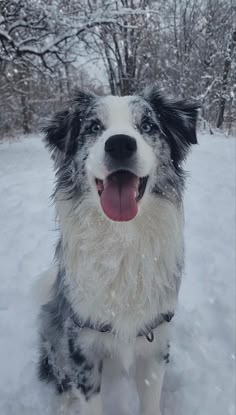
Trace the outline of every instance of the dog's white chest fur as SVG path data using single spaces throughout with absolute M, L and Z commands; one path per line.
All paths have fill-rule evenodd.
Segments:
M 96 208 L 91 208 L 92 201 L 87 199 L 70 215 L 70 202 L 56 202 L 62 230 L 64 257 L 64 263 L 66 270 L 66 280 L 69 297 L 75 312 L 83 319 L 90 319 L 101 324 L 111 323 L 115 329 L 116 333 L 125 338 L 135 335 L 146 324 L 156 317 L 160 313 L 164 313 L 175 309 L 179 280 L 178 270 L 183 252 L 183 242 L 182 231 L 183 225 L 182 210 L 165 200 L 150 196 L 142 208 L 142 214 L 129 223 L 113 223 L 104 218 Z

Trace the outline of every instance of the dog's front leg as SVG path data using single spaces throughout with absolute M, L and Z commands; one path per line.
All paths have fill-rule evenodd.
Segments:
M 155 330 L 154 340 L 152 343 L 148 343 L 146 339 L 143 338 L 139 340 L 139 346 L 136 361 L 136 379 L 140 401 L 140 411 L 141 415 L 160 415 L 160 403 L 164 374 L 165 374 L 166 364 L 169 359 L 169 350 L 168 341 L 169 337 L 167 324 L 163 324 Z
M 154 358 L 148 361 L 146 360 L 141 361 L 138 363 L 137 374 L 137 381 L 140 399 L 141 409 L 141 415 L 160 415 L 160 403 L 161 393 L 163 381 L 165 370 L 165 362 L 160 362 Z
M 101 388 L 103 411 L 103 415 L 140 415 L 140 402 L 134 375 L 134 367 L 130 367 L 128 370 L 122 367 L 121 361 L 118 357 L 106 358 L 103 365 L 102 382 Z
M 153 357 L 148 359 L 140 359 L 137 365 L 137 371 L 136 375 L 139 394 L 140 397 L 141 415 L 160 415 L 160 403 L 161 393 L 163 381 L 165 370 L 165 362 L 160 362 L 158 358 Z

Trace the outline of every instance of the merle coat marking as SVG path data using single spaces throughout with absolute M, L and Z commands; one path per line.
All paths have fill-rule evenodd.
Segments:
M 42 307 L 40 333 L 41 338 L 40 349 L 39 375 L 42 380 L 54 382 L 59 393 L 68 396 L 68 391 L 79 397 L 78 408 L 81 414 L 109 414 L 112 406 L 113 415 L 159 415 L 159 403 L 165 363 L 169 361 L 167 321 L 171 318 L 175 310 L 183 265 L 183 208 L 182 201 L 185 177 L 182 165 L 191 144 L 197 143 L 196 134 L 197 105 L 182 101 L 171 101 L 163 97 L 157 88 L 151 88 L 139 96 L 115 97 L 98 97 L 78 91 L 66 108 L 57 114 L 45 129 L 45 141 L 52 154 L 56 170 L 56 185 L 54 197 L 61 235 L 56 251 L 57 270 L 50 301 Z M 115 187 L 118 180 L 131 198 L 134 186 L 136 198 L 131 200 L 132 210 L 130 206 L 122 208 L 120 213 L 109 198 L 102 202 L 103 192 Z M 157 326 L 154 321 L 163 322 Z M 92 404 L 96 399 L 95 410 Z M 145 335 L 153 342 L 148 342 Z

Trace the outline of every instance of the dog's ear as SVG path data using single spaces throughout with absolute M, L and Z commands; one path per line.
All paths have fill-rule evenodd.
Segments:
M 165 98 L 157 87 L 144 91 L 143 96 L 149 103 L 153 109 L 161 125 L 161 129 L 169 143 L 171 150 L 171 156 L 174 164 L 178 165 L 186 156 L 191 144 L 197 144 L 196 129 L 198 111 L 200 107 L 199 103 L 192 103 L 186 100 L 173 100 Z
M 87 112 L 89 104 L 90 104 L 92 99 L 94 100 L 94 96 L 78 90 L 76 90 L 73 98 L 67 105 L 65 109 L 55 114 L 55 116 L 43 127 L 43 131 L 45 134 L 45 143 L 52 153 L 52 159 L 60 159 L 75 153 L 78 143 L 78 139 L 82 122 Z

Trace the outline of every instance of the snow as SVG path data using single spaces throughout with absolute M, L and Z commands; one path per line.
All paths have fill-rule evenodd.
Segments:
M 162 400 L 162 415 L 235 415 L 235 387 L 235 251 L 235 142 L 234 138 L 217 134 L 213 135 L 201 134 L 199 138 L 200 145 L 195 147 L 187 162 L 187 168 L 190 173 L 185 199 L 186 213 L 186 271 L 181 289 L 179 306 L 172 325 L 171 359 L 167 369 Z M 50 265 L 57 237 L 55 228 L 53 207 L 49 198 L 53 185 L 53 175 L 48 153 L 44 148 L 39 136 L 29 136 L 12 143 L 4 143 L 0 145 L 0 197 L 1 203 L 0 220 L 1 238 L 0 251 L 1 273 L 0 298 L 0 415 L 53 415 L 54 392 L 51 387 L 38 382 L 36 375 L 37 349 L 37 321 L 38 305 L 32 292 L 38 274 L 47 269 Z

